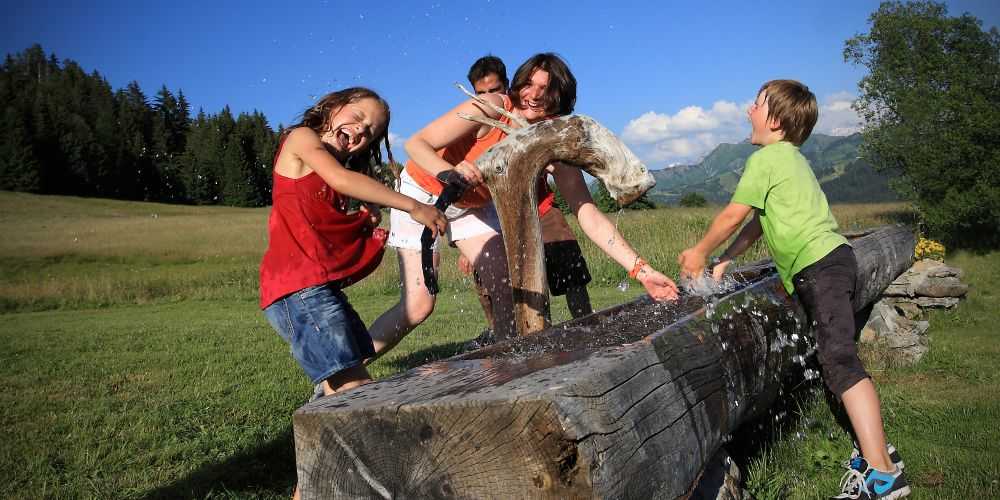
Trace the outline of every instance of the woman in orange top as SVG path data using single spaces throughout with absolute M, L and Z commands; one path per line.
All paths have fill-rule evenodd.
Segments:
M 411 137 L 405 145 L 411 159 L 401 180 L 401 192 L 425 203 L 433 203 L 442 188 L 439 182 L 436 187 L 432 181 L 439 173 L 454 170 L 477 189 L 460 201 L 465 212 L 448 212 L 452 241 L 475 267 L 494 300 L 493 306 L 496 317 L 513 317 L 509 284 L 503 283 L 507 277 L 506 260 L 495 211 L 483 186 L 483 176 L 472 163 L 481 153 L 504 137 L 503 131 L 460 118 L 461 113 L 508 121 L 498 113 L 470 99 L 436 119 Z M 401 301 L 375 321 L 370 328 L 377 356 L 392 348 L 410 331 L 426 319 L 433 310 L 435 297 L 428 293 L 422 282 L 419 235 L 423 228 L 409 220 L 405 213 L 392 210 L 389 245 L 397 248 L 402 282 Z M 659 300 L 675 298 L 678 291 L 674 282 L 645 262 L 624 239 L 615 226 L 594 204 L 580 169 L 560 164 L 548 166 L 561 193 L 578 219 L 583 230 L 604 252 L 632 273 L 644 286 L 652 298 Z M 530 58 L 516 70 L 508 98 L 497 93 L 479 96 L 505 108 L 533 123 L 554 116 L 571 115 L 576 101 L 576 79 L 563 60 L 551 53 L 541 53 Z M 499 330 L 511 325 L 496 325 Z

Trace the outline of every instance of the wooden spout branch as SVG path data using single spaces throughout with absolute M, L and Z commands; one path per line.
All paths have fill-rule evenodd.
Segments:
M 773 406 L 781 380 L 796 366 L 792 358 L 809 352 L 810 323 L 796 300 L 786 294 L 771 266 L 750 266 L 736 272 L 746 285 L 709 303 L 699 297 L 685 296 L 677 303 L 663 304 L 641 299 L 448 360 L 432 363 L 339 395 L 323 398 L 299 409 L 293 417 L 299 485 L 304 499 L 333 498 L 606 498 L 610 499 L 683 498 L 689 494 L 706 464 L 730 434 L 740 431 L 741 424 Z M 907 229 L 891 226 L 853 241 L 859 264 L 858 308 L 869 303 L 912 262 L 913 236 Z
M 514 131 L 503 141 L 494 146 L 475 162 L 482 172 L 495 202 L 502 229 L 513 291 L 515 331 L 522 336 L 540 331 L 549 325 L 549 299 L 537 206 L 536 182 L 545 167 L 557 161 L 579 167 L 603 181 L 611 194 L 623 205 L 636 199 L 655 184 L 655 179 L 629 149 L 608 130 L 589 117 L 575 115 L 542 122 Z

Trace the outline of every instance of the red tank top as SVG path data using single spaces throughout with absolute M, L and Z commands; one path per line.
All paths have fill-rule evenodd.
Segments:
M 313 172 L 301 178 L 293 179 L 273 173 L 272 207 L 268 224 L 269 243 L 260 267 L 260 305 L 262 309 L 286 295 L 308 287 L 335 281 L 344 288 L 360 280 L 375 270 L 381 261 L 387 234 L 383 228 L 371 228 L 366 212 L 347 213 L 348 198 L 338 193 L 326 184 L 318 174 Z

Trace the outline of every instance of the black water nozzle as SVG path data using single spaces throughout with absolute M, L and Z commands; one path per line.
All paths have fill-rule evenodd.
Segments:
M 453 203 L 459 200 L 469 186 L 468 182 L 458 173 L 452 169 L 438 173 L 437 178 L 446 185 L 433 206 L 443 212 Z M 425 285 L 430 295 L 436 295 L 439 291 L 436 275 L 434 271 L 432 246 L 434 242 L 434 237 L 431 229 L 425 227 L 421 236 L 421 264 Z

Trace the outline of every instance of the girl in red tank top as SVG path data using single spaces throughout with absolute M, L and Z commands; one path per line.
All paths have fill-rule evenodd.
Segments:
M 269 243 L 260 267 L 261 308 L 276 331 L 290 343 L 293 356 L 314 383 L 323 385 L 325 394 L 347 389 L 371 380 L 362 362 L 374 353 L 370 336 L 341 289 L 365 277 L 379 265 L 385 242 L 385 231 L 378 228 L 379 205 L 404 211 L 436 233 L 445 230 L 445 217 L 435 208 L 394 192 L 372 177 L 372 167 L 381 163 L 381 144 L 388 146 L 389 105 L 376 94 L 365 88 L 350 88 L 327 95 L 303 113 L 302 121 L 284 132 L 274 163 L 272 206 L 268 224 Z M 347 211 L 351 198 L 373 205 L 356 212 Z
M 373 165 L 381 164 L 381 143 L 389 150 L 387 137 L 390 114 L 388 104 L 375 93 L 365 88 L 350 88 L 328 94 L 304 112 L 301 121 L 283 133 L 274 165 L 272 208 L 268 224 L 269 243 L 260 267 L 261 306 L 270 324 L 290 346 L 291 353 L 313 383 L 326 394 L 346 390 L 371 381 L 363 362 L 374 355 L 372 340 L 358 314 L 352 308 L 341 288 L 359 280 L 378 267 L 385 243 L 385 231 L 377 229 L 379 205 L 402 210 L 437 233 L 444 230 L 447 222 L 439 210 L 393 191 L 371 177 Z M 373 207 L 353 213 L 347 212 L 350 198 L 370 203 Z

